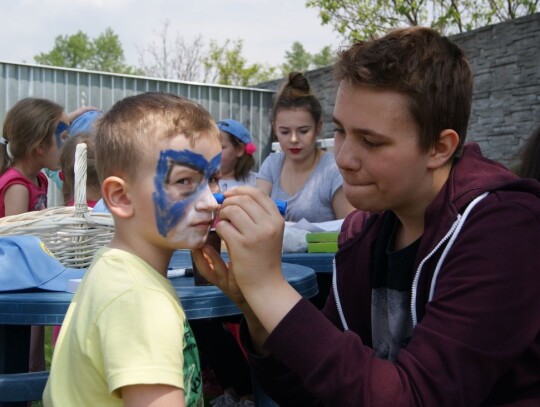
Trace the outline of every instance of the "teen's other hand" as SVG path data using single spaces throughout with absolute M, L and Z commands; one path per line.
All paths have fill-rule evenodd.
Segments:
M 245 287 L 260 286 L 283 279 L 281 271 L 281 258 L 284 227 L 284 221 L 272 199 L 262 191 L 256 188 L 248 187 L 239 187 L 225 192 L 226 198 L 219 211 L 220 221 L 215 228 L 219 234 L 226 242 L 231 261 L 231 269 L 240 288 L 243 292 Z
M 245 300 L 236 282 L 233 274 L 229 271 L 229 267 L 225 263 L 218 252 L 212 246 L 205 246 L 198 249 L 192 249 L 192 256 L 197 268 L 202 276 L 209 282 L 219 288 L 241 309 L 245 306 Z

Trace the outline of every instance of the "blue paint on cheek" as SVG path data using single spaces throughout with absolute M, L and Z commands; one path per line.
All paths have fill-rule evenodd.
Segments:
M 211 159 L 206 172 L 206 177 L 208 178 L 211 176 L 216 174 L 220 170 L 222 158 L 222 153 L 220 152 L 215 156 Z
M 154 180 L 155 188 L 153 195 L 156 223 L 160 234 L 165 237 L 180 221 L 184 217 L 186 209 L 193 201 L 197 199 L 207 186 L 209 177 L 213 175 L 219 170 L 221 162 L 221 153 L 212 158 L 210 163 L 201 155 L 188 150 L 177 151 L 173 150 L 167 150 L 161 152 L 159 157 Z M 168 181 L 166 178 L 169 171 L 169 164 L 172 162 L 181 165 L 186 165 L 196 169 L 204 175 L 204 181 L 199 185 L 194 193 L 188 198 L 179 202 L 171 200 L 164 188 Z

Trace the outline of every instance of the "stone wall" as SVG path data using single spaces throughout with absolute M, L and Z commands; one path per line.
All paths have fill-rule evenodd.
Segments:
M 473 69 L 474 77 L 473 105 L 468 133 L 468 140 L 478 142 L 486 156 L 507 165 L 511 165 L 519 149 L 536 126 L 540 126 L 540 12 L 516 20 L 489 26 L 451 37 L 466 53 Z M 322 138 L 332 137 L 332 123 L 331 119 L 337 87 L 332 75 L 331 68 L 324 68 L 307 72 L 306 75 L 323 106 L 324 112 L 324 124 Z M 268 89 L 277 89 L 282 80 L 257 85 L 257 87 Z

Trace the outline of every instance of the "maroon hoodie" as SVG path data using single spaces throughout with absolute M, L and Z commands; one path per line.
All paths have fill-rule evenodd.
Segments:
M 272 356 L 259 358 L 251 354 L 250 359 L 258 381 L 281 406 L 467 406 L 513 405 L 518 406 L 540 406 L 540 184 L 535 181 L 519 179 L 500 165 L 482 157 L 478 146 L 470 144 L 454 166 L 449 178 L 425 214 L 425 228 L 415 262 L 416 275 L 412 290 L 412 308 L 417 320 L 411 340 L 399 353 L 396 363 L 376 358 L 371 347 L 371 297 L 370 268 L 372 264 L 372 246 L 386 214 L 372 215 L 361 230 L 361 214 L 353 213 L 345 220 L 340 237 L 340 248 L 336 256 L 335 284 L 322 313 L 304 298 L 289 312 L 272 333 L 264 345 Z M 247 329 L 242 329 L 244 344 L 249 347 Z M 486 192 L 490 192 L 473 205 L 472 201 Z

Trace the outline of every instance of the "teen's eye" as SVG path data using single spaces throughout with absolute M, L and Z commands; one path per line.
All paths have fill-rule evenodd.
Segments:
M 343 128 L 337 127 L 333 129 L 334 134 L 340 135 L 344 135 L 345 132 Z
M 365 137 L 362 138 L 362 143 L 369 148 L 373 148 L 381 146 L 381 144 L 380 143 L 376 143 Z

